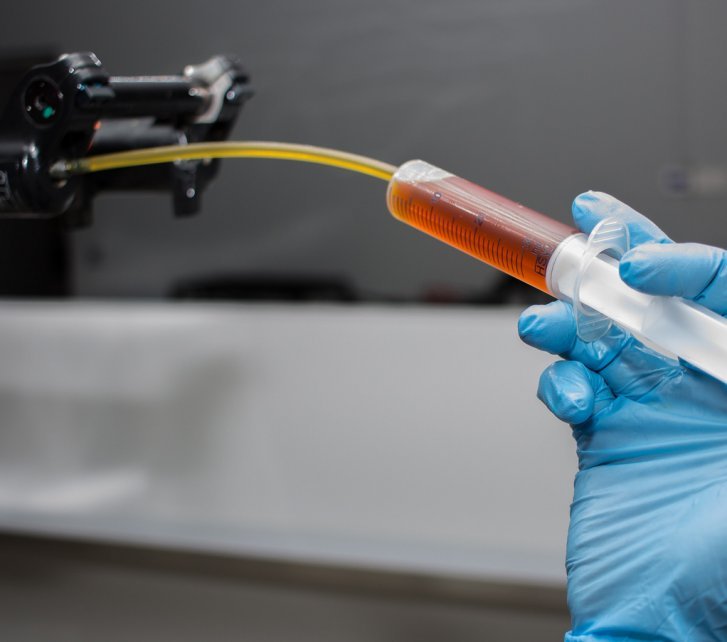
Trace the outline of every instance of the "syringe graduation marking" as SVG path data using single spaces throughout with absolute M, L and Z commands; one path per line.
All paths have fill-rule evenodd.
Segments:
M 501 238 L 496 240 L 478 233 L 482 226 L 488 224 L 488 216 L 481 210 L 486 209 L 510 221 L 513 226 L 518 226 L 525 234 L 528 230 L 510 212 L 493 201 L 477 201 L 465 191 L 456 185 L 451 185 L 451 192 L 459 204 L 468 207 L 462 209 L 475 217 L 473 222 L 474 226 L 468 230 L 463 226 L 457 225 L 453 217 L 438 217 L 433 203 L 426 211 L 411 197 L 405 202 L 405 208 L 421 223 L 428 223 L 435 228 L 438 236 L 454 236 L 458 245 L 462 246 L 471 254 L 484 254 L 493 262 L 505 264 L 510 272 L 522 277 L 522 253 L 519 258 L 511 249 L 504 246 Z M 396 196 L 400 203 L 402 198 Z
M 513 225 L 517 225 L 521 222 L 514 218 L 511 213 L 491 200 L 484 200 L 477 201 L 458 185 L 452 185 L 452 192 L 457 198 L 458 202 L 467 206 L 471 214 L 476 217 L 476 227 L 472 228 L 468 241 L 471 253 L 476 253 L 477 249 L 473 242 L 482 238 L 482 235 L 478 233 L 482 225 L 487 223 L 487 215 L 481 210 L 485 209 L 497 214 L 503 218 L 509 220 Z M 497 240 L 496 250 L 498 262 L 506 264 L 510 272 L 514 272 L 522 277 L 522 270 L 513 256 L 513 252 L 502 245 L 501 239 Z M 491 245 L 487 253 L 493 260 Z M 462 229 L 463 235 L 466 230 Z
M 441 173 L 433 178 L 398 180 L 399 171 L 391 181 L 388 198 L 390 209 L 396 217 L 439 239 L 546 292 L 545 269 L 554 249 L 565 238 L 576 232 L 572 228 L 455 176 Z M 406 176 L 405 164 L 400 171 Z

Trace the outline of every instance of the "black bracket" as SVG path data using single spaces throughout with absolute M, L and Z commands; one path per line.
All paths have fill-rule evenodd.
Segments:
M 114 170 L 59 179 L 52 177 L 50 170 L 55 163 L 104 153 L 165 145 L 226 140 L 243 105 L 253 94 L 247 74 L 233 57 L 217 56 L 200 65 L 188 65 L 180 75 L 122 77 L 109 75 L 93 53 L 65 54 L 52 63 L 32 68 L 15 89 L 0 120 L 0 217 L 50 217 L 63 215 L 72 226 L 90 223 L 93 197 L 103 190 L 163 190 L 172 192 L 175 214 L 185 216 L 198 212 L 200 205 L 200 195 L 217 172 L 219 161 L 183 161 L 153 166 Z

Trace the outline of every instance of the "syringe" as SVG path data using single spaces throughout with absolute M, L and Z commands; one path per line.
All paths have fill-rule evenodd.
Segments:
M 64 179 L 71 175 L 189 159 L 245 157 L 293 160 L 329 165 L 373 176 L 388 182 L 387 204 L 394 217 L 557 298 L 573 303 L 579 336 L 586 341 L 593 341 L 604 334 L 614 322 L 664 353 L 681 358 L 727 384 L 727 320 L 699 305 L 679 298 L 646 295 L 627 286 L 619 276 L 617 259 L 629 248 L 628 228 L 616 219 L 605 219 L 587 236 L 568 226 L 420 160 L 409 161 L 398 168 L 373 159 L 335 150 L 304 145 L 261 141 L 244 141 L 179 145 L 119 152 L 56 163 L 50 171 L 55 178 Z
M 629 248 L 628 229 L 620 220 L 607 219 L 598 224 L 589 236 L 499 195 L 420 160 L 412 160 L 399 167 L 389 182 L 387 204 L 394 217 L 574 306 L 579 337 L 590 342 L 602 336 L 614 322 L 661 351 L 681 358 L 727 384 L 727 320 L 703 307 L 680 298 L 647 295 L 630 288 L 620 279 L 617 259 Z

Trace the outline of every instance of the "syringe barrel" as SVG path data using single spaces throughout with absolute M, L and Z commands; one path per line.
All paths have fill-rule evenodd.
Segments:
M 588 238 L 573 228 L 420 160 L 415 160 L 401 165 L 390 181 L 387 193 L 387 205 L 394 217 L 523 281 L 562 300 L 573 302 L 578 290 L 579 307 L 605 316 L 667 354 L 678 356 L 727 384 L 727 320 L 693 303 L 677 298 L 646 295 L 627 286 L 619 277 L 618 261 L 602 253 L 604 249 L 590 244 L 597 238 L 597 228 Z M 612 230 L 605 229 L 609 238 Z M 625 236 L 624 247 L 629 245 Z
M 578 231 L 569 226 L 420 160 L 413 160 L 402 165 L 391 179 L 387 193 L 387 206 L 394 217 L 470 255 L 543 291 L 551 294 L 546 281 L 548 265 L 555 250 L 561 242 Z

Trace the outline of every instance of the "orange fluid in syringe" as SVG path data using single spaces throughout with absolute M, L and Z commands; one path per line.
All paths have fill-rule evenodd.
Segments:
M 577 230 L 477 185 L 421 161 L 411 161 L 401 166 L 390 181 L 387 196 L 388 207 L 394 217 L 496 268 L 545 292 L 550 293 L 546 283 L 546 275 L 548 264 L 557 246 Z

